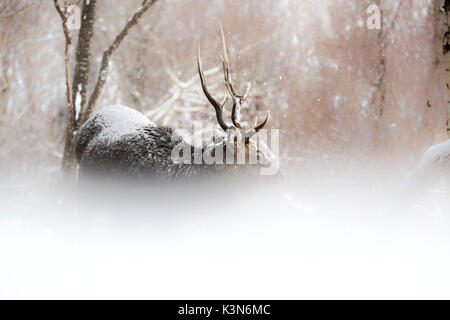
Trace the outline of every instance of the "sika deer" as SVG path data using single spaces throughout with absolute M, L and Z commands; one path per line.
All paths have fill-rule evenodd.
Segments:
M 231 114 L 231 125 L 225 122 L 223 114 L 223 108 L 227 98 L 219 102 L 211 95 L 208 89 L 203 70 L 200 54 L 200 45 L 198 45 L 197 65 L 203 91 L 207 99 L 215 110 L 216 119 L 221 128 L 226 132 L 225 137 L 221 141 L 212 143 L 202 148 L 195 148 L 187 143 L 180 137 L 175 135 L 172 129 L 165 127 L 158 127 L 142 114 L 127 107 L 117 105 L 104 108 L 91 117 L 80 129 L 76 141 L 76 154 L 80 167 L 80 175 L 84 176 L 99 173 L 107 175 L 116 174 L 128 176 L 149 176 L 158 177 L 169 180 L 202 176 L 217 175 L 229 176 L 237 173 L 241 176 L 245 173 L 259 173 L 259 169 L 265 166 L 273 166 L 263 151 L 258 148 L 255 142 L 250 139 L 267 124 L 269 117 L 269 112 L 264 121 L 249 129 L 244 129 L 240 121 L 240 114 L 241 104 L 247 97 L 250 85 L 242 96 L 236 92 L 231 82 L 229 63 L 224 34 L 221 28 L 222 44 L 222 57 L 224 77 L 227 93 L 231 96 L 233 103 Z M 196 153 L 203 158 L 215 158 L 215 163 L 194 163 Z M 250 159 L 244 164 L 238 164 L 236 155 L 242 150 L 245 154 L 245 159 Z M 175 155 L 182 157 L 183 161 L 179 160 Z M 253 164 L 248 164 L 254 158 Z M 230 158 L 234 160 L 230 165 Z

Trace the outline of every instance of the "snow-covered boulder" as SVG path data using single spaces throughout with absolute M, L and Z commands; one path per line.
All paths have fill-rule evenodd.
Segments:
M 427 149 L 416 167 L 407 179 L 403 186 L 402 191 L 403 196 L 411 200 L 416 199 L 428 191 L 437 191 L 446 193 L 450 192 L 450 139 L 442 143 L 434 145 Z

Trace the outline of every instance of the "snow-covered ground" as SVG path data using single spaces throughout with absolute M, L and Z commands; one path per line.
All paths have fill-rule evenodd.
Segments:
M 231 191 L 193 186 L 161 189 L 150 188 L 135 198 L 122 189 L 119 194 L 98 186 L 90 192 L 95 193 L 105 190 L 98 200 L 73 211 L 48 195 L 53 191 L 39 185 L 17 185 L 0 189 L 2 208 L 0 218 L 0 298 L 178 298 L 182 299 L 235 298 L 450 298 L 450 200 L 448 189 L 438 195 L 431 193 L 406 207 L 393 209 L 392 201 L 397 196 L 395 187 L 383 181 L 360 177 L 309 180 L 299 177 L 296 183 L 282 183 L 276 186 L 236 187 Z

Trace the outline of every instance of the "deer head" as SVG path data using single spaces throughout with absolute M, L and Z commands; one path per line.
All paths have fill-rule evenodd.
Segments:
M 241 122 L 241 117 L 240 112 L 242 103 L 247 99 L 250 88 L 250 83 L 248 84 L 244 94 L 238 94 L 234 88 L 231 79 L 231 74 L 225 38 L 222 26 L 220 26 L 222 45 L 222 53 L 221 58 L 223 66 L 225 88 L 225 94 L 223 100 L 219 103 L 209 92 L 202 66 L 200 48 L 200 44 L 198 43 L 197 61 L 199 74 L 201 82 L 202 89 L 207 99 L 215 110 L 216 119 L 221 128 L 226 132 L 226 138 L 224 142 L 224 150 L 233 150 L 234 154 L 239 150 L 243 150 L 240 148 L 245 148 L 246 158 L 250 152 L 255 152 L 258 164 L 267 165 L 267 158 L 264 152 L 258 149 L 256 144 L 250 139 L 267 124 L 270 114 L 268 110 L 265 120 L 258 124 L 256 119 L 254 126 L 250 128 L 244 128 Z M 231 124 L 227 124 L 224 120 L 223 113 L 224 106 L 228 99 L 227 92 L 230 96 L 233 104 L 231 114 Z

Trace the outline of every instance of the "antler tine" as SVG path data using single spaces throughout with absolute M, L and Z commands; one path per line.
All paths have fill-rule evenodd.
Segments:
M 247 86 L 247 88 L 241 100 L 245 100 L 247 98 L 249 91 L 251 87 L 251 83 L 249 82 Z
M 263 128 L 267 123 L 269 119 L 270 115 L 270 111 L 267 111 L 266 117 L 264 121 L 258 125 L 256 125 L 256 120 L 255 123 L 255 127 L 246 133 L 246 143 L 248 143 L 249 139 Z
M 270 111 L 267 111 L 266 113 L 266 117 L 264 121 L 260 124 L 254 128 L 255 132 L 256 133 L 262 129 L 263 128 L 264 128 L 268 121 L 270 116 Z
M 230 94 L 233 98 L 238 98 L 242 101 L 243 99 L 244 101 L 247 96 L 250 88 L 250 82 L 249 84 L 246 91 L 244 95 L 240 95 L 236 93 L 231 82 L 230 70 L 229 65 L 229 61 L 227 51 L 226 42 L 224 33 L 222 25 L 220 23 L 220 28 L 222 44 L 222 56 L 221 56 L 223 64 L 224 74 L 225 83 Z
M 205 78 L 201 61 L 200 42 L 198 42 L 197 61 L 198 66 L 198 70 L 200 78 L 203 91 L 208 100 L 212 105 L 214 108 L 216 113 L 216 117 L 217 121 L 222 129 L 225 131 L 229 129 L 229 128 L 225 122 L 224 122 L 222 113 L 223 107 L 226 101 L 226 97 L 220 105 L 212 96 L 209 92 L 207 86 Z
M 228 99 L 227 91 L 225 87 L 225 89 L 224 96 L 220 104 L 221 106 L 222 109 L 223 107 L 227 101 Z

